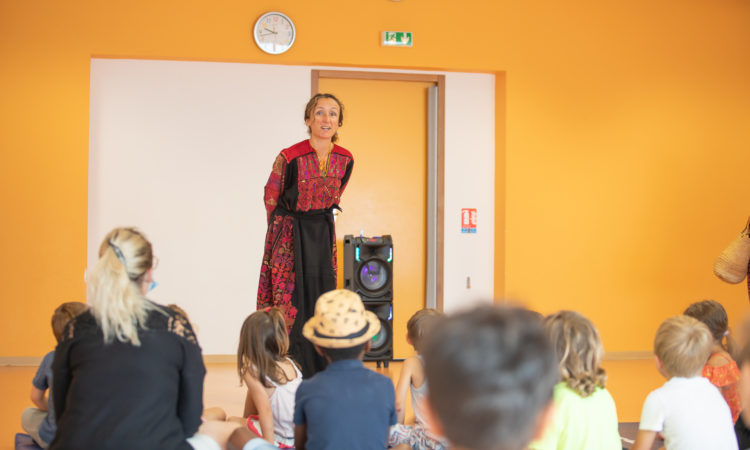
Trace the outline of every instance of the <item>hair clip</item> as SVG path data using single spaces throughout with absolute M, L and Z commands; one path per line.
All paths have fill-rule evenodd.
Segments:
M 127 271 L 127 264 L 124 256 L 120 249 L 114 244 L 109 240 L 108 239 L 108 244 L 113 250 L 117 257 L 121 262 Z

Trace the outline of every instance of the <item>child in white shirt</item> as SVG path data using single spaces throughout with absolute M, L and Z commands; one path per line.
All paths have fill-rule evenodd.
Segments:
M 733 450 L 738 448 L 729 407 L 716 387 L 700 374 L 710 355 L 714 340 L 706 325 L 695 319 L 684 315 L 670 318 L 664 321 L 657 331 L 654 343 L 657 369 L 668 380 L 663 386 L 651 392 L 644 403 L 637 438 L 631 450 L 650 450 L 658 432 L 663 434 L 667 450 L 678 449 L 729 449 Z

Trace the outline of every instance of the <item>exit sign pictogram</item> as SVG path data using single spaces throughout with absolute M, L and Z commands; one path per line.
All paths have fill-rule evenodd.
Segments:
M 394 31 L 382 31 L 382 37 L 381 44 L 384 46 L 409 47 L 412 47 L 413 43 L 413 39 L 412 32 Z

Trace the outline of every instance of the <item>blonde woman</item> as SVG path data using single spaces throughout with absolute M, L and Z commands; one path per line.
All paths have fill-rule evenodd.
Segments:
M 203 382 L 205 373 L 201 352 L 190 324 L 183 315 L 147 300 L 145 296 L 153 279 L 154 257 L 151 243 L 135 228 L 116 228 L 106 236 L 99 249 L 99 259 L 87 275 L 87 300 L 90 308 L 71 322 L 66 329 L 55 354 L 53 365 L 53 391 L 58 430 L 50 449 L 106 448 L 111 449 L 166 449 L 219 448 L 216 442 L 204 434 L 195 434 L 201 424 Z
M 546 332 L 554 347 L 558 362 L 559 381 L 554 390 L 555 418 L 541 441 L 533 443 L 529 448 L 537 450 L 544 449 L 575 449 L 618 450 L 623 449 L 618 429 L 618 421 L 615 404 L 606 387 L 606 373 L 600 366 L 603 348 L 597 329 L 589 320 L 579 313 L 571 311 L 560 311 L 545 318 L 543 322 Z

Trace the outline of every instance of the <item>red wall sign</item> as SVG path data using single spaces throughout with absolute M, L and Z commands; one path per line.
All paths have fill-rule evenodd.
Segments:
M 461 208 L 461 233 L 477 233 L 477 208 Z

